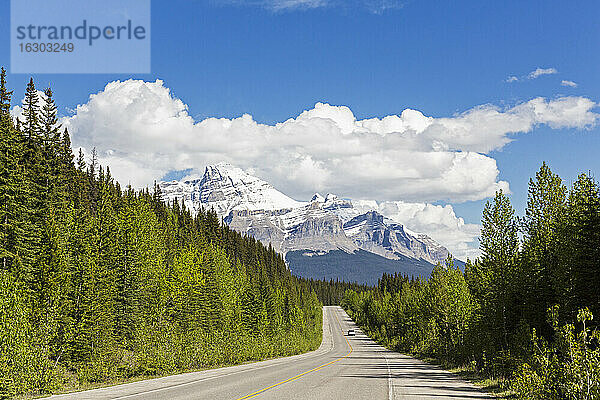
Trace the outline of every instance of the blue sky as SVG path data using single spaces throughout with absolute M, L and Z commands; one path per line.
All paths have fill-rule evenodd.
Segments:
M 368 1 L 304 0 L 227 1 L 173 0 L 152 2 L 152 73 L 136 75 L 115 74 L 35 75 L 38 87 L 53 86 L 63 115 L 88 100 L 89 94 L 101 92 L 109 81 L 132 79 L 148 81 L 162 80 L 173 96 L 187 105 L 189 114 L 196 122 L 208 117 L 234 118 L 248 112 L 257 122 L 271 125 L 297 116 L 320 102 L 350 107 L 357 120 L 396 114 L 409 107 L 431 117 L 449 117 L 485 103 L 506 109 L 540 96 L 549 100 L 567 96 L 577 96 L 600 102 L 599 45 L 600 37 L 600 2 L 530 1 L 481 2 L 475 1 Z M 598 127 L 553 129 L 542 122 L 530 132 L 510 134 L 514 141 L 486 154 L 497 161 L 499 180 L 510 183 L 513 202 L 519 212 L 525 207 L 527 182 L 544 160 L 567 181 L 572 181 L 579 172 L 600 170 Z M 463 202 L 450 200 L 456 213 L 470 223 L 478 223 L 484 199 Z M 9 82 L 19 100 L 29 75 L 9 75 Z M 4 0 L 0 18 L 0 35 L 9 38 L 8 1 Z M 9 40 L 0 41 L 0 64 L 9 66 Z M 556 72 L 529 79 L 527 75 L 538 68 L 554 68 Z M 445 199 L 426 198 L 422 200 L 445 205 Z M 576 87 L 560 85 L 562 81 L 576 82 Z M 511 75 L 519 79 L 514 82 L 506 82 Z

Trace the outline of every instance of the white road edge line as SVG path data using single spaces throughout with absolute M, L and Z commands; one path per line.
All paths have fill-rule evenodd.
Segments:
M 390 367 L 388 359 L 388 358 L 384 353 L 384 357 L 386 361 L 388 376 L 388 400 L 394 400 L 395 398 L 394 393 L 393 378 Z

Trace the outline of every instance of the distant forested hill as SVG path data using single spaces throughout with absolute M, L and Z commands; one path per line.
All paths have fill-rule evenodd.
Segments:
M 348 253 L 341 250 L 327 252 L 323 254 L 312 254 L 306 251 L 294 251 L 286 253 L 286 258 L 293 274 L 301 277 L 330 280 L 340 280 L 375 286 L 379 278 L 384 274 L 399 274 L 424 278 L 428 278 L 435 265 L 423 260 L 416 260 L 399 254 L 397 260 L 389 259 L 373 253 L 358 249 L 355 253 Z

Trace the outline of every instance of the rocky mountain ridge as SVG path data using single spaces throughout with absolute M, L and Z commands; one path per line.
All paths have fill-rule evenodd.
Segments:
M 233 229 L 251 235 L 265 244 L 270 244 L 279 252 L 286 254 L 292 251 L 301 251 L 312 256 L 340 250 L 349 254 L 362 250 L 376 254 L 390 260 L 407 259 L 419 260 L 432 264 L 444 261 L 449 254 L 448 250 L 425 234 L 414 233 L 397 221 L 393 221 L 374 211 L 362 212 L 353 207 L 352 201 L 330 194 L 323 196 L 317 193 L 307 202 L 299 202 L 278 191 L 267 182 L 229 164 L 220 163 L 206 167 L 203 176 L 191 176 L 178 181 L 161 182 L 160 187 L 163 199 L 167 201 L 182 200 L 187 208 L 197 213 L 200 208 L 213 209 Z

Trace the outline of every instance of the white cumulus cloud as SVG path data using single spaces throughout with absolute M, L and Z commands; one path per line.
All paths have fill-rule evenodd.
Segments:
M 74 144 L 88 150 L 96 146 L 101 162 L 110 165 L 113 175 L 123 182 L 139 187 L 149 185 L 171 170 L 201 169 L 207 164 L 228 161 L 245 169 L 252 168 L 262 177 L 284 192 L 300 199 L 308 198 L 316 189 L 335 192 L 347 197 L 428 202 L 442 200 L 457 201 L 478 200 L 492 196 L 497 189 L 509 190 L 508 183 L 498 179 L 499 172 L 495 160 L 487 153 L 501 148 L 512 139 L 512 134 L 531 131 L 536 125 L 545 124 L 553 128 L 583 128 L 594 125 L 598 116 L 593 110 L 595 103 L 584 97 L 564 97 L 551 100 L 536 98 L 508 109 L 487 105 L 479 106 L 457 115 L 445 118 L 430 117 L 416 110 L 406 109 L 398 115 L 358 120 L 348 107 L 319 103 L 294 118 L 272 125 L 258 123 L 248 114 L 232 119 L 211 117 L 197 122 L 189 115 L 187 106 L 179 99 L 174 97 L 162 81 L 148 82 L 136 80 L 110 82 L 101 92 L 91 95 L 87 103 L 77 106 L 74 114 L 62 121 L 72 134 Z
M 553 68 L 554 67 L 548 68 L 538 68 L 528 74 L 528 78 L 531 79 L 535 79 L 539 77 L 539 76 L 546 75 L 556 74 L 558 73 L 557 69 Z
M 127 80 L 111 82 L 61 121 L 70 131 L 74 145 L 83 147 L 88 153 L 96 147 L 101 164 L 110 166 L 112 174 L 124 184 L 129 183 L 138 188 L 150 185 L 168 172 L 189 169 L 199 174 L 207 164 L 227 161 L 263 178 L 285 193 L 300 200 L 306 200 L 316 191 L 325 191 L 356 199 L 377 199 L 375 206 L 378 211 L 416 231 L 425 232 L 446 246 L 459 258 L 476 256 L 479 225 L 466 223 L 455 214 L 451 205 L 441 206 L 428 203 L 441 200 L 458 201 L 479 200 L 492 196 L 497 189 L 509 190 L 508 183 L 498 179 L 499 172 L 495 159 L 488 153 L 499 149 L 515 138 L 515 134 L 528 132 L 542 124 L 554 128 L 586 128 L 594 125 L 599 117 L 594 111 L 595 103 L 588 98 L 571 96 L 553 99 L 535 98 L 509 108 L 486 105 L 478 106 L 451 117 L 436 118 L 412 109 L 405 109 L 396 115 L 358 120 L 348 107 L 319 103 L 297 116 L 273 125 L 257 123 L 248 113 L 236 118 L 207 118 L 197 122 L 190 116 L 187 105 L 173 95 L 162 81 Z
M 562 86 L 572 87 L 574 88 L 578 86 L 579 85 L 575 82 L 568 80 L 562 80 L 561 83 Z

